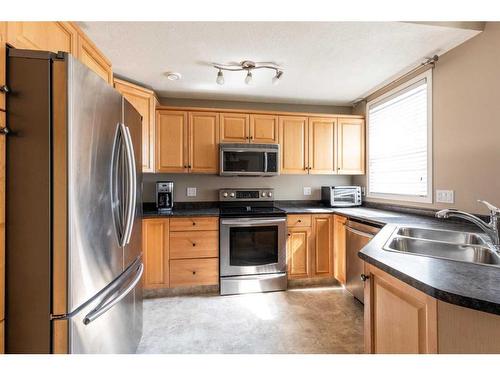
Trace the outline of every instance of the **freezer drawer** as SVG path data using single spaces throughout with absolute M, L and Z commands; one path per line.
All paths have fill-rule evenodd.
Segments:
M 69 321 L 68 352 L 74 354 L 131 353 L 135 353 L 142 335 L 142 291 L 141 280 L 144 267 L 140 257 L 135 262 L 104 290 L 99 293 L 91 302 L 86 304 L 70 315 Z
M 359 251 L 369 242 L 380 229 L 378 228 L 350 220 L 345 227 L 346 229 L 346 283 L 345 288 L 357 299 L 363 303 L 364 301 L 364 283 L 361 279 L 361 276 L 364 272 L 364 263 L 358 255 Z

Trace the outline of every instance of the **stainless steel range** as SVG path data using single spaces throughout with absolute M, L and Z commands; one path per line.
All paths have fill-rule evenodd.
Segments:
M 223 189 L 219 190 L 220 213 L 220 295 L 286 290 L 287 286 L 286 263 L 286 212 L 274 206 L 274 189 Z

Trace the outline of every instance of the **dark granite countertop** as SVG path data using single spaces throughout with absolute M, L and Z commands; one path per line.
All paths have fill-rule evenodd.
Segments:
M 381 231 L 359 253 L 360 258 L 421 291 L 439 300 L 461 306 L 500 315 L 500 268 L 415 255 L 405 254 L 383 250 L 384 245 L 398 225 L 409 225 L 423 227 L 477 232 L 478 228 L 466 222 L 435 219 L 431 210 L 396 209 L 384 209 L 380 206 L 357 207 L 347 208 L 334 208 L 323 206 L 318 202 L 303 202 L 277 201 L 276 206 L 286 211 L 287 214 L 305 214 L 334 213 L 382 227 Z M 152 205 L 145 204 L 143 217 L 182 216 L 219 216 L 219 210 L 216 203 L 203 202 L 190 204 L 180 204 L 170 213 L 160 215 Z
M 143 218 L 166 217 L 173 217 L 196 216 L 219 216 L 219 209 L 216 202 L 210 202 L 188 203 L 182 202 L 178 204 L 174 204 L 173 210 L 169 212 L 161 213 L 156 209 L 155 203 L 147 202 L 143 204 Z

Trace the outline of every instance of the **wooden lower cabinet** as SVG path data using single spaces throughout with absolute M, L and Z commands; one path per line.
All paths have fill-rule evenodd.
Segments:
M 149 218 L 143 220 L 143 248 L 145 268 L 144 289 L 153 289 L 209 285 L 218 285 L 219 279 L 219 240 L 218 217 L 174 217 L 172 218 Z
M 437 353 L 438 349 L 437 322 L 437 300 L 373 266 L 365 263 L 365 274 L 369 277 L 365 283 L 364 299 L 365 353 L 385 353 L 402 354 Z
M 332 215 L 328 214 L 319 214 L 317 215 L 289 215 L 287 219 L 288 225 L 287 253 L 288 277 L 290 279 L 325 277 L 331 277 L 333 274 L 333 238 Z
M 293 227 L 288 229 L 287 250 L 288 279 L 306 278 L 311 276 L 311 254 L 312 250 L 311 241 L 311 233 L 312 231 L 310 227 Z
M 312 235 L 313 235 L 312 241 L 314 250 L 312 273 L 314 277 L 331 277 L 333 274 L 333 240 L 332 215 L 326 214 L 328 215 L 313 215 Z
M 212 231 L 196 231 L 176 232 L 170 231 L 170 259 L 208 258 L 216 258 L 219 254 L 219 233 L 216 229 Z
M 346 238 L 345 225 L 347 221 L 346 217 L 338 215 L 333 215 L 333 271 L 335 279 L 344 285 L 346 282 Z
M 217 285 L 219 281 L 219 276 L 218 272 L 219 268 L 219 262 L 218 258 L 208 258 L 204 259 L 186 259 L 170 260 L 170 286 L 173 287 L 199 286 L 204 285 Z
M 169 218 L 155 218 L 153 219 L 143 219 L 143 253 L 145 269 L 144 284 L 144 288 L 148 289 L 159 288 L 169 288 Z

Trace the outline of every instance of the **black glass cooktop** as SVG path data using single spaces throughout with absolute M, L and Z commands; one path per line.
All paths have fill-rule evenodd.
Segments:
M 271 207 L 266 207 L 252 206 L 250 205 L 246 206 L 242 206 L 220 207 L 220 217 L 236 217 L 259 216 L 263 217 L 282 216 L 286 216 L 286 212 L 280 209 L 273 206 Z

